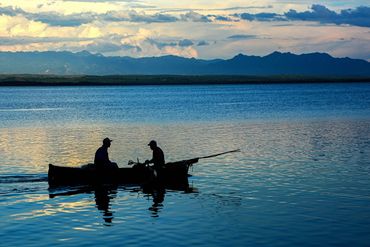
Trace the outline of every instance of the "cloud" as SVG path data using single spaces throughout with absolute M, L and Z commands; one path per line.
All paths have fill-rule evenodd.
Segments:
M 255 14 L 243 13 L 239 15 L 241 19 L 251 21 L 280 21 L 285 19 L 278 14 L 274 13 L 261 13 Z
M 108 41 L 103 40 L 99 40 L 99 41 L 89 44 L 85 47 L 86 50 L 95 53 L 113 53 L 121 51 L 129 51 L 135 53 L 140 53 L 142 50 L 139 46 L 126 43 L 122 44 L 118 44 L 112 43 Z
M 229 22 L 231 21 L 235 21 L 235 18 L 230 18 L 230 16 L 218 15 L 207 15 L 207 18 L 208 16 L 210 20 L 221 21 Z
M 75 42 L 86 41 L 93 40 L 89 38 L 74 38 L 68 37 L 42 37 L 44 38 L 36 37 L 0 37 L 0 45 L 6 45 L 4 46 L 11 45 L 22 45 L 36 43 L 49 43 L 70 42 Z
M 184 40 L 180 40 L 178 43 L 178 45 L 182 47 L 186 47 L 194 45 L 194 44 L 191 40 L 187 39 L 182 39 Z
M 156 6 L 147 4 L 140 0 L 100 0 L 61 0 L 64 2 L 71 2 L 90 3 L 125 3 L 125 5 L 130 7 L 131 8 L 145 9 L 150 8 L 156 8 Z
M 185 21 L 200 22 L 211 22 L 211 21 L 207 16 L 199 14 L 199 13 L 192 11 L 190 11 L 185 14 L 181 14 L 181 20 Z
M 234 35 L 227 37 L 228 39 L 237 40 L 243 40 L 252 39 L 256 39 L 257 37 L 256 35 L 252 35 L 236 34 L 238 35 Z
M 284 14 L 286 18 L 290 20 L 313 21 L 317 21 L 321 23 L 346 24 L 365 27 L 370 27 L 370 7 L 361 6 L 354 9 L 349 9 L 341 10 L 339 14 L 333 11 L 322 5 L 315 4 L 311 6 L 311 11 L 300 12 L 294 11 L 296 10 L 291 10 Z
M 177 43 L 173 42 L 164 42 L 158 41 L 154 39 L 150 38 L 147 38 L 146 41 L 150 44 L 158 48 L 158 49 L 162 49 L 166 47 L 172 47 L 177 46 Z
M 194 45 L 194 42 L 188 39 L 183 39 L 178 41 L 166 42 L 156 40 L 151 38 L 147 38 L 146 41 L 152 45 L 156 46 L 158 49 L 162 49 L 166 47 L 189 47 Z
M 169 23 L 179 21 L 179 20 L 189 22 L 212 22 L 212 20 L 207 16 L 191 11 L 185 14 L 180 15 L 180 18 L 175 16 L 161 13 L 148 14 L 142 11 L 140 12 L 133 10 L 124 12 L 122 11 L 111 11 L 101 14 L 90 12 L 84 12 L 66 15 L 58 12 L 39 12 L 37 13 L 27 12 L 20 8 L 14 7 L 0 7 L 0 15 L 15 16 L 19 15 L 31 20 L 42 22 L 51 26 L 72 27 L 76 27 L 85 24 L 91 23 L 94 21 L 119 22 L 149 23 Z M 228 17 L 220 17 L 217 18 L 226 20 Z
M 67 15 L 63 15 L 56 12 L 45 12 L 35 13 L 27 12 L 20 8 L 14 7 L 0 7 L 0 15 L 15 16 L 19 16 L 17 15 L 23 16 L 28 19 L 45 23 L 51 26 L 79 26 L 91 22 L 98 17 L 96 14 L 89 12 Z
M 139 2 L 141 1 L 129 0 L 61 0 L 64 2 L 95 2 L 97 3 L 102 2 L 102 3 L 109 2 L 107 3 L 112 2 L 128 2 L 130 3 L 135 2 Z
M 89 23 L 96 19 L 97 19 L 97 15 L 93 13 L 89 12 L 67 15 L 61 15 L 55 12 L 44 12 L 46 13 L 32 14 L 28 14 L 27 17 L 31 17 L 28 19 L 31 19 L 45 23 L 51 26 L 66 26 L 71 27 L 78 26 Z
M 19 15 L 25 15 L 26 13 L 26 12 L 19 8 L 15 8 L 7 6 L 8 7 L 0 7 L 0 15 L 14 16 Z
M 184 12 L 191 12 L 202 11 L 202 12 L 206 11 L 210 12 L 217 11 L 234 11 L 238 10 L 255 9 L 270 9 L 274 7 L 271 5 L 267 5 L 265 6 L 240 6 L 221 8 L 174 8 L 162 9 L 161 12 L 164 13 Z
M 259 13 L 255 14 L 247 13 L 235 14 L 232 16 L 241 18 L 242 20 L 255 21 L 311 21 L 323 23 L 328 24 L 334 24 L 338 25 L 343 24 L 365 27 L 370 27 L 370 7 L 362 6 L 358 7 L 354 9 L 346 9 L 342 10 L 338 13 L 334 11 L 329 9 L 325 6 L 317 4 L 313 4 L 308 11 L 301 12 L 291 9 L 287 12 L 283 14 L 271 13 Z
M 129 22 L 146 23 L 161 23 L 174 22 L 178 20 L 179 19 L 173 16 L 158 13 L 151 15 L 149 15 L 144 12 L 138 12 L 134 10 L 131 10 L 127 12 L 111 11 L 104 14 L 99 15 L 99 18 L 106 21 L 116 22 L 125 21 Z
M 169 54 L 178 56 L 189 57 L 197 57 L 198 55 L 197 51 L 193 48 L 194 43 L 191 40 L 185 39 L 177 41 L 163 41 L 157 40 L 154 38 L 148 38 L 141 43 L 141 48 L 142 46 L 143 53 L 149 53 L 153 55 L 167 55 Z
M 206 46 L 210 45 L 207 41 L 203 40 L 202 40 L 198 42 L 197 46 Z
M 271 5 L 267 5 L 265 6 L 239 6 L 226 8 L 216 9 L 213 10 L 220 10 L 229 11 L 234 10 L 251 9 L 271 9 L 274 7 Z
M 177 21 L 178 19 L 175 17 L 174 16 L 157 13 L 153 15 L 148 15 L 144 13 L 139 13 L 135 11 L 131 11 L 129 15 L 129 21 L 132 22 L 137 22 L 154 23 L 173 22 Z

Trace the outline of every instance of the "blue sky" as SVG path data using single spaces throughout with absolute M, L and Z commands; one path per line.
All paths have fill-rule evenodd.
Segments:
M 250 55 L 266 55 L 274 51 L 300 53 L 325 52 L 337 57 L 348 57 L 364 59 L 370 61 L 370 2 L 361 0 L 349 1 L 318 1 L 298 0 L 294 1 L 284 0 L 227 0 L 161 1 L 137 0 L 18 0 L 0 0 L 0 51 L 60 51 L 65 50 L 75 52 L 83 50 L 108 56 L 123 56 L 144 57 L 148 56 L 175 55 L 208 59 L 215 58 L 229 58 L 239 53 Z

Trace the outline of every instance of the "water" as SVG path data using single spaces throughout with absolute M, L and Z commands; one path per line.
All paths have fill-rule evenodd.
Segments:
M 368 246 L 370 239 L 370 162 L 370 84 L 300 84 L 258 85 L 127 87 L 0 87 L 0 153 L 2 160 L 0 167 L 0 246 L 120 246 L 129 245 L 152 246 L 156 245 L 169 246 L 316 246 Z M 144 160 L 151 156 L 147 143 L 155 138 L 164 151 L 167 161 L 186 159 L 241 148 L 241 152 L 202 160 L 190 170 L 189 189 L 148 192 L 135 185 L 102 188 L 74 187 L 48 188 L 46 175 L 49 163 L 67 166 L 75 166 L 91 162 L 95 151 L 106 135 L 114 140 L 110 149 L 110 158 L 124 168 L 130 158 Z

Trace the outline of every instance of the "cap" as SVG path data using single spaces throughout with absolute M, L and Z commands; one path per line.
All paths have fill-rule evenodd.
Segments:
M 157 144 L 155 140 L 151 140 L 148 145 L 148 146 L 152 146 L 152 145 L 156 146 Z
M 109 143 L 113 141 L 114 140 L 112 140 L 107 137 L 107 139 L 106 137 L 103 141 L 103 143 Z

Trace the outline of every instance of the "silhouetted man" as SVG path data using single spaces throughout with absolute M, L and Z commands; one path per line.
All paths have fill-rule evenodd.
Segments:
M 161 148 L 158 147 L 156 142 L 157 141 L 153 140 L 148 144 L 153 152 L 152 159 L 150 160 L 146 160 L 145 163 L 146 164 L 154 163 L 153 168 L 157 170 L 157 171 L 163 167 L 165 163 L 164 154 Z
M 108 148 L 110 147 L 112 140 L 108 139 L 110 138 L 105 138 L 103 141 L 103 145 L 97 150 L 95 154 L 94 163 L 98 169 L 114 168 L 118 168 L 117 164 L 109 160 L 108 152 Z

